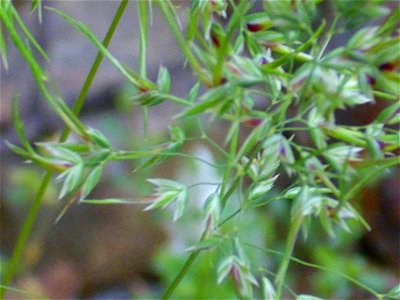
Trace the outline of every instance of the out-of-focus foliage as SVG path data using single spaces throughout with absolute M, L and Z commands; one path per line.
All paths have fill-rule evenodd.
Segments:
M 390 168 L 399 164 L 398 116 L 399 78 L 398 24 L 399 10 L 389 11 L 382 1 L 332 1 L 333 19 L 322 18 L 321 1 L 264 1 L 257 12 L 252 11 L 253 1 L 192 1 L 187 27 L 182 30 L 176 7 L 168 1 L 156 2 L 197 81 L 185 98 L 170 93 L 172 77 L 166 68 L 160 67 L 156 83 L 146 77 L 147 16 L 151 11 L 146 4 L 141 3 L 141 45 L 140 72 L 127 68 L 103 44 L 86 25 L 56 8 L 48 8 L 54 15 L 64 19 L 95 45 L 101 55 L 108 59 L 136 92 L 130 96 L 132 104 L 144 106 L 145 129 L 152 120 L 148 118 L 148 109 L 171 102 L 181 107 L 179 113 L 171 117 L 165 127 L 170 134 L 154 142 L 146 135 L 147 143 L 136 142 L 131 149 L 119 149 L 103 131 L 88 127 L 50 86 L 50 79 L 35 58 L 34 50 L 46 55 L 18 18 L 18 13 L 10 2 L 2 2 L 0 14 L 4 28 L 30 68 L 37 85 L 45 99 L 68 128 L 58 142 L 36 142 L 34 148 L 27 138 L 16 100 L 13 107 L 13 118 L 21 146 L 8 144 L 12 150 L 27 160 L 51 172 L 58 173 L 56 180 L 60 186 L 58 199 L 68 199 L 68 203 L 57 219 L 68 216 L 68 210 L 74 203 L 109 204 L 117 203 L 146 204 L 145 211 L 172 207 L 175 227 L 185 230 L 196 228 L 187 238 L 183 235 L 177 254 L 165 247 L 156 260 L 156 268 L 166 288 L 163 297 L 219 298 L 288 297 L 299 299 L 319 299 L 308 294 L 331 298 L 361 297 L 396 298 L 396 290 L 389 284 L 380 270 L 370 271 L 371 265 L 362 257 L 351 253 L 361 233 L 370 229 L 362 215 L 363 203 L 355 201 L 360 190 L 367 184 L 384 176 Z M 92 199 L 91 192 L 100 183 L 104 168 L 117 162 L 134 161 L 134 173 L 151 177 L 146 179 L 155 189 L 151 194 L 133 199 Z M 208 167 L 207 171 L 182 172 L 185 176 L 161 178 L 156 174 L 149 176 L 148 169 L 156 170 L 173 157 Z M 351 126 L 337 122 L 339 111 L 384 103 L 367 125 Z M 355 29 L 351 38 L 340 47 L 332 49 L 328 47 L 334 36 Z M 202 155 L 184 150 L 190 142 L 206 148 Z M 370 26 L 365 22 L 382 16 L 379 25 Z M 76 138 L 74 142 L 65 142 L 69 132 L 73 132 Z M 180 230 L 171 230 L 171 241 L 178 238 Z M 212 137 L 216 131 L 223 131 L 223 140 Z M 189 164 L 181 163 L 183 170 L 190 170 Z M 201 237 L 198 242 L 193 238 L 194 232 Z M 2 49 L 5 54 L 5 43 L 0 39 Z M 42 8 L 39 0 L 32 6 Z M 9 271 L 7 281 L 11 278 L 14 271 Z M 32 48 L 26 45 L 25 39 L 30 41 Z M 214 129 L 213 125 L 228 124 Z M 7 65 L 6 54 L 2 60 Z

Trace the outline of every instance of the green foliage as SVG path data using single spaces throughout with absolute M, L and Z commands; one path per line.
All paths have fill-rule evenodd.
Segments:
M 395 150 L 399 148 L 398 133 L 392 128 L 399 123 L 398 84 L 399 37 L 395 35 L 399 11 L 389 13 L 380 1 L 333 1 L 334 22 L 320 19 L 322 1 L 263 1 L 261 11 L 251 12 L 253 1 L 193 1 L 188 11 L 190 17 L 186 35 L 182 33 L 175 6 L 169 1 L 155 1 L 198 81 L 184 99 L 169 93 L 173 79 L 165 67 L 160 67 L 156 83 L 146 77 L 147 22 L 153 3 L 139 2 L 140 50 L 140 73 L 129 69 L 107 50 L 107 43 L 100 41 L 85 24 L 54 8 L 47 9 L 63 18 L 95 45 L 99 52 L 98 57 L 106 57 L 136 92 L 130 96 L 132 104 L 143 106 L 144 126 L 147 138 L 148 109 L 164 102 L 169 102 L 182 106 L 181 112 L 171 119 L 170 136 L 158 142 L 127 150 L 115 149 L 105 134 L 82 123 L 77 115 L 83 102 L 74 110 L 69 109 L 61 97 L 50 92 L 47 75 L 35 58 L 31 48 L 24 43 L 25 38 L 42 56 L 46 55 L 23 24 L 12 4 L 7 1 L 2 1 L 0 13 L 2 24 L 30 68 L 40 90 L 57 115 L 78 138 L 76 143 L 65 142 L 69 132 L 65 131 L 60 142 L 36 143 L 43 151 L 34 150 L 25 135 L 24 126 L 14 101 L 13 120 L 22 146 L 9 145 L 13 151 L 46 170 L 59 173 L 57 179 L 61 184 L 59 198 L 71 199 L 62 214 L 75 202 L 98 204 L 147 203 L 145 210 L 161 209 L 175 203 L 173 221 L 188 219 L 204 226 L 202 237 L 186 249 L 190 254 L 179 273 L 176 263 L 183 263 L 182 258 L 162 253 L 157 265 L 165 264 L 161 276 L 167 282 L 173 282 L 166 288 L 163 298 L 168 299 L 176 289 L 178 297 L 233 297 L 232 289 L 238 298 L 264 297 L 282 299 L 288 290 L 298 300 L 321 299 L 310 295 L 298 295 L 289 287 L 292 261 L 333 274 L 358 286 L 379 299 L 398 297 L 398 286 L 386 294 L 363 283 L 359 272 L 335 271 L 335 258 L 319 261 L 317 232 L 327 239 L 336 239 L 342 228 L 351 235 L 358 223 L 369 229 L 352 200 L 361 188 L 400 162 Z M 172 179 L 147 178 L 156 189 L 145 200 L 115 199 L 90 199 L 91 192 L 100 181 L 104 168 L 115 161 L 132 161 L 136 163 L 135 173 L 141 173 L 164 162 L 171 157 L 187 157 L 210 166 L 220 177 L 220 182 L 205 183 L 199 182 L 190 186 Z M 388 103 L 371 124 L 364 126 L 347 126 L 336 122 L 337 111 L 377 101 L 378 97 Z M 205 142 L 209 150 L 219 154 L 218 161 L 208 161 L 180 151 L 189 140 Z M 320 265 L 304 262 L 293 257 L 301 230 L 316 246 L 310 251 Z M 195 185 L 214 185 L 215 189 L 200 200 L 205 204 L 197 211 L 191 207 L 192 189 Z M 334 35 L 354 28 L 358 31 L 341 47 L 328 51 L 327 46 Z M 276 230 L 288 236 L 283 243 L 272 237 L 264 238 L 283 251 L 266 248 L 263 240 L 250 241 L 259 231 L 273 235 Z M 224 144 L 211 138 L 212 128 L 219 120 L 229 123 Z M 6 285 L 12 277 L 26 238 L 24 233 L 7 276 Z M 382 16 L 387 18 L 381 25 L 360 27 L 369 20 Z M 7 67 L 6 45 L 2 35 L 0 41 L 3 63 Z M 96 73 L 95 66 L 82 91 L 82 100 Z M 204 288 L 195 273 L 204 275 L 209 294 L 204 294 Z M 253 216 L 262 220 L 257 228 L 248 224 Z M 276 184 L 283 176 L 291 179 L 283 188 Z M 47 178 L 37 196 L 39 205 L 47 184 Z M 41 13 L 41 1 L 34 1 L 31 7 Z M 206 256 L 212 263 L 195 263 L 197 256 L 203 262 Z M 220 293 L 214 287 L 219 284 L 225 285 Z M 194 210 L 200 218 L 188 218 Z M 196 124 L 188 131 L 184 123 Z M 32 222 L 28 222 L 24 232 L 28 233 Z M 325 296 L 329 297 L 336 292 L 329 290 Z

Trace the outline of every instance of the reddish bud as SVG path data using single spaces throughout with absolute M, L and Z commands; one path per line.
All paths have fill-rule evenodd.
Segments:
M 219 83 L 219 85 L 222 85 L 226 83 L 227 81 L 228 80 L 224 77 L 221 77 Z
M 221 44 L 219 39 L 217 35 L 213 32 L 211 32 L 211 40 L 214 46 L 218 48 L 219 48 Z
M 383 71 L 392 72 L 396 69 L 396 65 L 394 63 L 388 62 L 387 63 L 381 64 L 379 67 L 380 70 Z
M 243 124 L 247 127 L 253 128 L 259 126 L 264 121 L 261 119 L 250 119 L 243 122 Z
M 234 263 L 231 268 L 230 273 L 236 284 L 240 285 L 240 272 L 238 268 Z
M 266 27 L 262 25 L 264 24 L 254 23 L 247 23 L 246 25 L 248 30 L 251 32 L 257 32 L 262 30 Z
M 369 85 L 373 86 L 377 83 L 376 82 L 375 78 L 369 75 L 367 75 L 367 81 Z

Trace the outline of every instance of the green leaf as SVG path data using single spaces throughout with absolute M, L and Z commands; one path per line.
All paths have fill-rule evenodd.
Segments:
M 398 285 L 396 286 L 385 295 L 385 297 L 389 298 L 390 299 L 400 299 L 400 285 Z
M 272 178 L 265 180 L 263 180 L 254 184 L 254 187 L 252 187 L 249 196 L 249 200 L 252 201 L 256 200 L 260 197 L 264 195 L 269 191 L 271 190 L 275 182 L 279 175 L 277 175 Z
M 244 38 L 244 34 L 239 34 L 232 48 L 233 51 L 235 55 L 239 55 L 243 52 L 245 40 Z
M 242 145 L 236 157 L 236 162 L 240 161 L 242 157 L 247 155 L 253 148 L 256 144 L 263 140 L 271 128 L 270 120 L 269 119 L 265 119 L 260 125 L 253 129 L 251 133 L 248 136 Z
M 284 194 L 284 198 L 290 199 L 294 199 L 300 192 L 302 189 L 302 187 L 295 187 L 290 189 Z M 332 191 L 328 188 L 310 187 L 310 192 L 314 194 L 316 193 L 319 194 L 324 194 L 329 193 Z
M 212 223 L 210 227 L 214 227 L 218 222 L 220 218 L 221 212 L 221 201 L 220 196 L 218 192 L 215 192 L 208 196 L 208 197 L 205 202 L 204 206 L 204 210 L 206 218 L 206 219 L 210 219 Z
M 185 133 L 182 128 L 181 128 L 177 126 L 170 126 L 169 129 L 170 129 L 170 133 L 172 140 L 176 141 L 177 142 L 183 143 L 185 140 Z
M 85 167 L 89 167 L 90 168 L 95 167 L 108 161 L 112 155 L 112 154 L 110 151 L 106 150 L 100 150 L 95 152 L 94 152 L 93 156 L 92 156 L 88 159 L 85 162 Z
M 7 51 L 7 47 L 4 38 L 3 29 L 1 25 L 0 27 L 0 53 L 4 67 L 7 72 L 8 68 Z
M 67 194 L 76 190 L 80 185 L 83 178 L 83 174 L 84 168 L 82 163 L 81 163 L 72 167 L 60 174 L 61 175 L 57 178 L 60 179 L 64 177 L 65 177 L 60 193 L 58 198 L 61 199 L 67 195 Z
M 318 111 L 316 107 L 312 108 L 308 116 L 308 123 L 310 131 L 311 137 L 318 149 L 323 149 L 327 147 L 326 138 L 325 133 L 324 135 L 323 131 L 318 127 L 325 122 L 325 121 L 322 116 L 318 115 Z
M 85 199 L 80 201 L 80 203 L 84 203 L 96 205 L 105 205 L 124 204 L 138 204 L 137 202 L 125 199 L 115 198 L 110 198 L 106 199 Z
M 388 122 L 388 125 L 394 125 L 400 123 L 400 113 L 396 113 Z
M 231 270 L 233 264 L 237 261 L 237 257 L 233 255 L 231 255 L 224 258 L 219 265 L 217 271 L 218 276 L 217 283 L 219 284 L 223 282 L 223 281 L 227 276 Z
M 187 100 L 190 102 L 194 102 L 195 100 L 198 96 L 200 89 L 200 84 L 198 83 L 196 83 L 191 89 L 188 95 Z
M 78 154 L 73 151 L 69 150 L 67 147 L 63 147 L 63 144 L 56 144 L 53 146 L 48 145 L 44 144 L 43 146 L 55 157 L 59 159 L 67 161 L 72 163 L 73 164 L 79 164 L 83 163 L 81 158 Z
M 177 196 L 176 201 L 176 206 L 175 208 L 173 220 L 175 221 L 179 219 L 182 216 L 187 204 L 189 196 L 186 188 L 185 188 L 181 190 Z
M 349 161 L 357 161 L 362 160 L 358 157 L 363 148 L 344 144 L 338 144 L 331 147 L 324 152 L 325 157 L 334 168 L 341 172 L 345 171 L 346 168 L 350 170 Z
M 309 214 L 309 210 L 305 211 L 306 205 L 310 202 L 309 200 L 311 195 L 309 186 L 303 186 L 299 190 L 292 207 L 291 214 L 291 218 L 292 222 L 298 218 L 299 216 L 301 217 L 306 215 Z
M 335 238 L 336 236 L 333 229 L 332 224 L 332 219 L 330 215 L 329 216 L 329 211 L 326 209 L 322 209 L 320 215 L 319 214 L 321 224 L 330 237 Z
M 59 147 L 67 149 L 74 152 L 87 152 L 91 150 L 91 148 L 89 145 L 85 144 L 64 143 L 52 142 L 38 142 L 34 144 L 40 147 L 42 147 L 46 149 L 56 148 Z
M 38 14 L 39 22 L 42 23 L 42 0 L 32 0 L 31 9 L 31 13 L 35 10 L 39 11 L 38 12 Z
M 155 149 L 157 150 L 143 151 L 118 151 L 113 154 L 114 159 L 119 160 L 129 160 L 147 157 L 154 155 L 162 151 L 164 149 L 158 148 Z
M 145 208 L 144 211 L 146 211 L 158 208 L 164 208 L 170 204 L 172 202 L 176 200 L 178 193 L 175 191 L 168 191 L 170 192 L 165 192 L 158 194 L 153 203 Z
M 208 250 L 215 247 L 223 241 L 224 240 L 220 237 L 218 237 L 212 236 L 212 237 L 205 239 L 194 245 L 186 249 L 185 251 L 190 252 L 195 251 L 199 251 Z
M 87 131 L 88 134 L 92 142 L 97 145 L 103 148 L 111 148 L 111 145 L 107 138 L 98 130 L 93 128 L 89 128 Z
M 373 136 L 366 135 L 367 149 L 369 153 L 373 159 L 383 159 L 384 157 L 384 155 L 380 146 L 377 140 L 372 137 Z
M 182 146 L 182 142 L 172 142 L 170 143 L 161 145 L 156 147 L 145 155 L 146 156 L 153 155 L 155 156 L 151 158 L 146 161 L 142 164 L 135 168 L 133 172 L 136 172 L 141 169 L 147 168 L 153 166 L 158 165 L 164 161 L 176 152 Z
M 205 101 L 191 107 L 192 108 L 187 109 L 177 116 L 177 118 L 184 117 L 192 116 L 197 115 L 211 108 L 215 107 L 220 104 L 222 100 L 214 98 L 207 101 Z
M 139 75 L 132 71 L 128 71 L 120 62 L 119 60 L 115 58 L 101 42 L 97 38 L 91 31 L 88 26 L 81 22 L 74 19 L 68 15 L 58 9 L 52 8 L 47 7 L 47 9 L 59 15 L 78 30 L 84 34 L 109 61 L 120 71 L 123 76 L 127 79 L 134 85 L 139 88 L 146 88 L 146 89 L 150 88 L 155 89 L 156 87 L 154 84 L 140 77 Z
M 161 178 L 156 178 L 152 179 L 148 179 L 146 180 L 156 186 L 157 186 L 157 191 L 168 191 L 170 190 L 175 191 L 179 191 L 186 187 L 185 186 L 175 181 Z
M 141 105 L 146 106 L 154 106 L 161 103 L 166 100 L 166 97 L 161 94 L 158 91 L 152 90 L 151 91 L 141 92 L 135 95 L 131 98 L 132 101 L 137 102 Z
M 176 118 L 183 117 L 193 116 L 202 113 L 211 108 L 214 108 L 224 103 L 230 99 L 231 93 L 230 94 L 231 86 L 219 86 L 219 87 L 212 89 L 202 96 L 200 100 L 200 103 L 196 104 L 180 113 Z
M 6 141 L 6 145 L 14 152 L 19 155 L 20 155 L 25 158 L 29 158 L 28 159 L 32 157 L 32 153 L 31 153 L 27 151 L 23 148 L 17 146 Z
M 157 84 L 160 91 L 164 93 L 169 93 L 170 89 L 171 81 L 170 75 L 168 71 L 165 67 L 161 66 L 160 66 L 157 80 Z
M 276 299 L 276 292 L 273 285 L 270 280 L 266 277 L 263 277 L 262 280 L 262 285 L 263 299 L 268 300 L 272 300 Z
M 176 201 L 176 205 L 174 215 L 174 222 L 182 216 L 188 200 L 188 193 L 187 189 L 184 185 L 171 180 L 163 179 L 157 178 L 159 179 L 148 179 L 149 182 L 157 186 L 156 191 L 156 197 L 153 203 L 145 208 L 145 211 L 157 208 L 164 208 L 172 202 Z
M 12 117 L 14 125 L 14 127 L 23 146 L 25 147 L 26 151 L 32 154 L 35 153 L 35 152 L 31 146 L 25 132 L 24 124 L 22 120 L 19 112 L 18 105 L 19 101 L 18 98 L 14 97 L 13 99 L 12 106 Z
M 101 176 L 104 168 L 103 165 L 99 165 L 92 170 L 91 171 L 85 180 L 84 184 L 82 185 L 81 198 L 82 199 L 84 199 L 93 189 L 97 184 L 98 183 Z
M 13 16 L 22 30 L 25 35 L 30 42 L 35 48 L 42 56 L 44 58 L 48 61 L 48 57 L 46 53 L 43 49 L 38 43 L 32 35 L 29 30 L 26 26 L 16 10 L 13 5 L 9 6 L 11 7 Z M 41 19 L 41 10 L 39 7 L 39 19 Z

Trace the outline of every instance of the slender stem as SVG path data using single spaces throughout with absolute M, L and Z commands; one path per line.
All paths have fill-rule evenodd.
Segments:
M 169 298 L 189 270 L 191 266 L 199 254 L 201 250 L 197 250 L 189 256 L 181 270 L 176 277 L 172 283 L 167 289 L 161 299 L 169 299 Z M 221 200 L 222 205 L 224 205 L 234 192 L 236 188 L 240 181 L 241 175 L 237 174 L 235 177 L 230 187 L 224 195 Z M 207 231 L 207 227 L 203 233 L 201 237 L 199 243 L 205 238 Z M 250 167 L 250 162 L 245 166 L 245 170 Z M 224 221 L 216 226 L 220 227 L 226 222 Z M 236 215 L 236 212 L 233 214 Z
M 43 198 L 51 180 L 53 172 L 46 172 L 27 216 L 23 224 L 19 235 L 11 258 L 4 275 L 2 284 L 4 286 L 8 286 L 14 278 L 16 271 L 21 259 L 26 244 L 38 215 Z M 91 85 L 93 81 L 104 55 L 99 51 L 87 77 L 77 98 L 73 110 L 73 111 L 77 116 L 82 108 Z M 108 46 L 128 3 L 128 0 L 122 0 L 120 5 L 116 12 L 108 31 L 104 39 L 103 44 L 106 48 Z M 59 141 L 62 142 L 66 140 L 70 133 L 70 128 L 66 126 L 61 135 Z M 0 290 L 0 299 L 4 299 L 6 289 L 2 288 Z
M 200 249 L 196 251 L 192 252 L 190 256 L 189 256 L 181 270 L 175 278 L 173 282 L 172 282 L 164 293 L 161 298 L 163 300 L 170 299 L 170 297 L 176 288 L 189 270 L 191 266 L 197 257 L 200 253 Z M 205 229 L 200 239 L 200 241 L 202 241 L 206 235 L 207 229 Z
M 146 58 L 147 40 L 147 36 L 148 32 L 147 27 L 147 2 L 145 1 L 138 1 L 138 12 L 139 20 L 140 42 L 139 46 L 140 68 L 140 75 L 144 78 L 146 78 Z
M 44 50 L 42 48 L 37 42 L 31 34 L 21 18 L 14 7 L 12 6 L 11 5 L 11 9 L 13 13 L 13 16 L 17 22 L 23 32 L 29 41 L 44 58 L 48 61 L 48 57 Z
M 224 173 L 223 182 L 220 193 L 222 197 L 225 193 L 226 187 L 230 177 L 235 160 L 235 157 L 237 150 L 239 136 L 240 122 L 239 124 L 240 112 L 240 108 L 236 107 L 235 115 L 235 119 L 233 122 L 231 126 L 232 132 L 230 142 L 229 152 L 228 165 Z M 223 209 L 225 204 L 225 202 L 222 208 Z
M 148 26 L 147 13 L 147 1 L 138 1 L 138 11 L 139 21 L 140 41 L 139 47 L 140 67 L 140 75 L 143 79 L 147 77 L 146 70 L 146 51 L 148 42 L 147 41 L 148 29 L 147 24 Z M 148 107 L 143 105 L 143 126 L 144 140 L 147 141 L 148 139 Z
M 374 95 L 381 98 L 392 101 L 398 101 L 399 99 L 399 97 L 398 96 L 383 92 L 379 91 L 373 91 L 373 95 Z
M 74 130 L 78 135 L 82 136 L 86 136 L 86 131 L 84 126 L 77 117 L 71 114 L 65 104 L 61 102 L 51 94 L 47 87 L 45 83 L 45 73 L 38 63 L 35 59 L 29 48 L 27 48 L 21 37 L 19 35 L 12 22 L 12 19 L 17 12 L 13 10 L 13 15 L 9 16 L 2 10 L 0 10 L 0 16 L 8 31 L 12 40 L 22 56 L 27 63 L 32 73 L 34 79 L 39 89 L 43 95 L 46 100 L 59 116 L 66 124 L 70 128 Z
M 178 104 L 188 106 L 192 106 L 193 104 L 193 103 L 188 101 L 184 99 L 173 95 L 167 94 L 160 94 L 160 96 L 164 97 Z
M 212 229 L 215 230 L 219 228 L 225 224 L 227 222 L 233 218 L 243 210 L 243 208 L 242 207 L 238 209 L 231 214 L 218 224 Z
M 11 259 L 7 265 L 7 268 L 2 282 L 3 286 L 8 286 L 13 279 L 22 256 L 22 254 L 35 221 L 39 212 L 41 205 L 43 199 L 47 188 L 52 178 L 53 172 L 47 172 L 44 177 L 34 200 L 28 214 L 25 219 L 21 230 L 18 236 L 17 240 Z M 6 288 L 0 288 L 0 299 L 4 299 Z
M 181 281 L 189 270 L 192 265 L 199 254 L 200 254 L 201 250 L 196 250 L 189 256 L 181 270 L 175 278 L 174 280 L 169 286 L 161 298 L 162 299 L 164 300 L 169 299 L 172 294 Z M 234 183 L 224 196 L 223 202 L 226 202 L 226 199 L 229 198 L 234 191 L 236 186 Z M 200 242 L 206 237 L 207 229 L 206 227 L 199 241 Z M 238 179 L 234 180 L 237 184 L 238 180 Z M 222 224 L 218 226 L 218 227 L 223 225 Z
M 250 2 L 242 0 L 235 10 L 232 16 L 228 25 L 228 29 L 225 37 L 222 42 L 217 55 L 217 60 L 213 74 L 213 84 L 216 85 L 220 84 L 223 71 L 224 59 L 229 49 L 229 42 L 233 35 L 233 34 L 240 23 L 243 20 L 242 17 L 250 8 L 253 5 L 251 1 Z
M 185 39 L 177 23 L 171 10 L 171 3 L 168 1 L 157 1 L 162 13 L 163 13 L 165 18 L 166 18 L 167 24 L 170 28 L 176 39 L 178 44 L 181 48 L 192 68 L 200 80 L 208 85 L 210 84 L 209 79 L 203 70 L 200 64 L 194 55 L 190 48 L 189 43 Z
M 278 271 L 278 274 L 275 280 L 275 284 L 277 285 L 277 299 L 281 299 L 284 284 L 290 260 L 291 260 L 292 254 L 297 238 L 302 222 L 303 218 L 300 214 L 294 220 L 290 227 L 286 247 L 285 252 Z
M 378 299 L 382 299 L 382 295 L 377 292 L 361 282 L 350 276 L 344 273 L 319 265 L 299 259 L 291 255 L 290 260 L 293 260 L 292 261 L 305 266 L 323 271 L 332 273 L 337 275 L 346 279 L 377 297 Z M 244 245 L 257 249 L 270 253 L 281 256 L 285 255 L 282 252 L 275 250 L 258 246 L 248 243 L 244 243 Z M 261 268 L 262 271 L 267 271 L 263 269 L 265 268 Z

